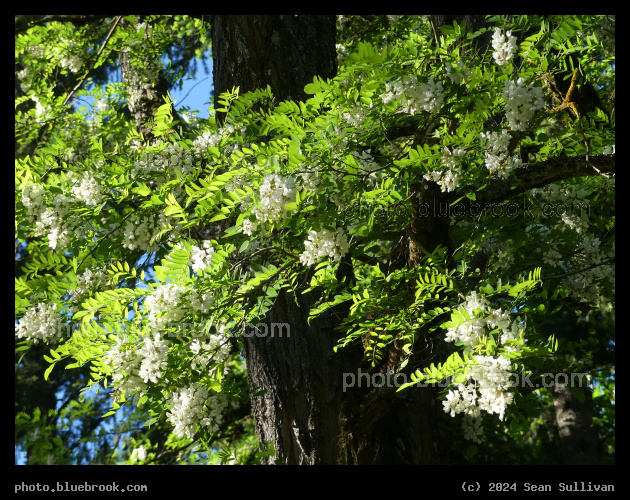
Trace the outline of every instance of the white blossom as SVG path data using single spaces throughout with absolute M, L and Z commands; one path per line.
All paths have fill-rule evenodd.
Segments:
M 145 305 L 149 312 L 149 324 L 151 328 L 158 329 L 164 327 L 170 322 L 180 319 L 184 314 L 184 310 L 179 305 L 180 298 L 185 291 L 184 287 L 180 285 L 175 285 L 171 283 L 157 286 L 152 295 L 145 298 Z
M 105 277 L 106 265 L 100 268 L 92 270 L 88 268 L 80 275 L 76 279 L 76 287 L 74 291 L 70 291 L 68 292 L 73 302 L 78 303 L 93 290 L 101 287 L 105 281 Z
M 349 246 L 347 241 L 347 237 L 342 228 L 336 228 L 335 232 L 324 229 L 318 232 L 313 230 L 309 231 L 308 239 L 304 242 L 306 250 L 300 256 L 300 262 L 306 266 L 310 266 L 321 259 L 327 257 L 334 261 L 339 261 L 348 252 Z
M 212 258 L 214 250 L 209 240 L 205 240 L 203 243 L 201 248 L 195 245 L 192 245 L 192 249 L 190 257 L 189 263 L 192 267 L 192 271 L 197 273 L 204 270 L 210 266 L 212 262 Z
M 464 61 L 458 59 L 456 68 L 454 68 L 452 63 L 448 62 L 445 63 L 445 67 L 447 75 L 450 79 L 452 83 L 457 84 L 461 84 L 470 77 L 472 73 L 470 69 L 465 65 Z
M 89 206 L 97 205 L 101 202 L 103 197 L 102 193 L 103 187 L 99 184 L 91 173 L 87 173 L 82 176 L 81 183 L 72 187 L 72 193 L 76 199 L 84 203 Z
M 522 166 L 522 162 L 518 155 L 508 156 L 509 144 L 512 137 L 504 128 L 500 134 L 495 132 L 481 133 L 481 136 L 486 139 L 485 158 L 485 165 L 491 173 L 495 173 L 500 177 L 507 178 L 510 172 L 516 168 Z
M 109 350 L 105 359 L 113 371 L 112 380 L 116 387 L 118 393 L 124 392 L 126 396 L 139 392 L 141 393 L 145 391 L 147 386 L 139 376 L 139 369 L 143 358 L 136 349 L 134 343 L 128 342 L 126 338 L 117 338 L 115 343 Z
M 46 193 L 42 186 L 34 184 L 26 184 L 22 193 L 22 202 L 26 209 L 30 222 L 33 222 L 45 209 L 45 202 L 46 204 L 45 195 Z
M 475 310 L 481 310 L 484 314 L 488 309 L 488 305 L 484 297 L 478 297 L 475 291 L 472 291 L 465 301 L 460 307 L 466 310 L 470 317 L 470 319 L 457 326 L 448 328 L 445 339 L 447 342 L 458 341 L 462 342 L 468 346 L 473 347 L 479 338 L 486 333 L 486 322 L 485 317 L 475 315 Z
M 142 445 L 137 448 L 134 449 L 129 459 L 130 461 L 135 462 L 141 462 L 145 460 L 147 456 L 147 452 L 146 448 Z
M 15 337 L 30 340 L 37 344 L 40 340 L 46 342 L 55 338 L 59 332 L 61 326 L 59 313 L 57 311 L 57 304 L 53 304 L 39 303 L 40 304 L 28 308 L 23 316 L 15 326 Z
M 266 174 L 264 178 L 263 182 L 260 186 L 259 191 L 260 198 L 257 206 L 252 211 L 261 222 L 270 221 L 285 220 L 289 218 L 289 211 L 284 209 L 287 204 L 295 201 L 295 195 L 296 191 L 295 184 L 295 180 L 291 177 L 282 177 L 277 174 Z
M 517 47 L 516 39 L 517 38 L 511 35 L 511 31 L 507 31 L 504 35 L 500 28 L 496 28 L 492 38 L 492 46 L 494 50 L 493 57 L 498 65 L 501 66 L 507 64 L 512 58 Z
M 207 427 L 209 432 L 216 432 L 223 419 L 222 413 L 228 404 L 224 393 L 218 393 L 208 390 L 197 383 L 178 392 L 173 393 L 168 402 L 172 410 L 166 414 L 174 428 L 174 433 L 180 437 L 193 438 L 198 425 Z
M 108 108 L 108 103 L 106 99 L 102 98 L 96 101 L 94 105 L 95 110 L 99 112 L 106 111 Z
M 218 365 L 223 362 L 230 356 L 230 346 L 223 332 L 223 327 L 219 330 L 219 334 L 208 334 L 207 339 L 203 341 L 196 339 L 191 343 L 190 348 L 195 355 L 195 359 L 197 363 L 201 368 L 205 369 L 211 360 Z
M 404 76 L 401 80 L 386 84 L 386 91 L 381 96 L 383 103 L 387 103 L 400 100 L 403 112 L 413 115 L 417 112 L 424 110 L 430 112 L 437 111 L 443 104 L 444 100 L 443 87 L 441 82 L 437 81 L 432 77 L 425 83 L 418 85 L 416 75 Z
M 526 85 L 523 78 L 519 78 L 516 82 L 510 80 L 505 82 L 502 96 L 505 101 L 506 116 L 510 129 L 523 131 L 527 129 L 528 122 L 531 120 L 536 112 L 544 107 L 545 103 L 541 86 L 537 87 L 532 84 Z
M 258 223 L 250 221 L 249 219 L 244 219 L 242 223 L 241 231 L 245 234 L 249 236 L 250 236 L 257 230 L 258 224 Z
M 167 366 L 168 350 L 169 342 L 162 338 L 159 332 L 152 337 L 145 338 L 144 345 L 138 352 L 142 359 L 138 373 L 140 378 L 146 383 L 150 381 L 155 384 L 157 384 Z
M 459 166 L 457 165 L 456 158 L 463 156 L 465 154 L 465 150 L 458 148 L 454 148 L 452 152 L 445 146 L 443 150 L 442 162 L 444 166 L 443 171 L 434 171 L 424 175 L 424 179 L 433 181 L 439 184 L 442 192 L 455 190 L 459 187 L 461 178 L 461 172 Z

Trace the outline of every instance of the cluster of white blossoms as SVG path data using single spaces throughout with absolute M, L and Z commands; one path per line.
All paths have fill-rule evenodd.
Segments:
M 501 268 L 505 270 L 510 268 L 510 267 L 514 262 L 514 253 L 511 249 L 511 245 L 509 240 L 502 240 L 495 236 L 491 236 L 484 238 L 479 247 L 480 250 L 492 256 L 492 262 L 494 270 Z
M 45 105 L 40 102 L 40 97 L 34 94 L 30 97 L 35 103 L 35 113 L 38 118 L 42 120 L 50 119 L 52 109 L 50 105 Z
M 149 311 L 149 327 L 156 329 L 161 329 L 170 322 L 179 320 L 185 314 L 183 308 L 177 306 L 186 289 L 181 285 L 175 285 L 171 283 L 167 283 L 156 287 L 152 294 L 145 299 L 145 306 Z
M 509 156 L 508 151 L 509 144 L 512 137 L 504 128 L 501 133 L 493 132 L 481 133 L 481 137 L 486 139 L 485 156 L 485 165 L 491 173 L 495 173 L 500 177 L 507 178 L 510 172 L 514 169 L 522 166 L 522 161 L 517 155 Z
M 150 243 L 152 239 L 159 230 L 170 228 L 168 239 L 174 240 L 181 229 L 181 224 L 173 217 L 160 213 L 156 222 L 153 216 L 148 216 L 140 217 L 134 213 L 127 221 L 123 231 L 123 239 L 122 243 L 124 247 L 133 250 L 137 248 L 144 250 L 146 252 L 154 252 L 158 250 L 159 246 L 157 242 Z
M 515 50 L 517 49 L 517 41 L 516 37 L 511 35 L 511 31 L 507 31 L 504 35 L 500 28 L 496 28 L 492 38 L 492 46 L 494 50 L 493 57 L 498 65 L 501 66 L 506 64 L 513 58 Z
M 67 40 L 62 38 L 61 41 L 65 42 L 65 46 L 62 50 L 64 51 L 60 55 L 60 59 L 59 61 L 62 67 L 66 67 L 70 69 L 71 72 L 78 72 L 83 64 L 83 59 L 77 54 L 76 45 L 76 41 L 72 40 Z
M 610 260 L 615 257 L 615 244 L 609 249 L 602 247 L 600 239 L 586 234 L 575 248 L 574 252 L 569 252 L 573 257 L 564 256 L 558 252 L 556 246 L 552 244 L 543 254 L 543 261 L 548 264 L 561 269 L 569 274 L 562 279 L 562 283 L 566 285 L 567 295 L 575 298 L 581 302 L 588 303 L 600 308 L 605 308 L 610 301 L 611 293 L 602 291 L 606 287 L 611 287 L 613 297 L 615 288 L 615 265 Z
M 460 307 L 465 309 L 470 316 L 470 319 L 459 325 L 454 327 L 448 328 L 445 339 L 448 342 L 455 342 L 459 341 L 471 348 L 475 346 L 479 338 L 486 333 L 486 320 L 484 314 L 488 312 L 489 307 L 487 302 L 484 297 L 478 297 L 476 292 L 472 291 L 465 301 Z M 477 315 L 474 310 L 481 310 L 482 315 Z
M 80 228 L 80 219 L 68 217 L 74 203 L 80 202 L 89 205 L 95 205 L 102 201 L 102 192 L 103 187 L 99 185 L 91 174 L 86 174 L 82 179 L 80 184 L 71 187 L 71 196 L 56 193 L 50 206 L 46 202 L 46 191 L 38 184 L 27 184 L 22 191 L 21 200 L 27 211 L 27 216 L 30 222 L 36 221 L 34 236 L 46 235 L 48 239 L 50 248 L 54 249 L 65 247 L 73 234 L 79 238 L 84 237 L 85 228 Z M 71 173 L 69 179 L 74 178 Z
M 68 292 L 73 302 L 78 304 L 87 295 L 93 290 L 101 288 L 105 283 L 105 276 L 106 266 L 92 270 L 88 268 L 80 275 L 76 279 L 76 287 L 74 291 L 70 291 Z
M 484 434 L 481 418 L 474 418 L 469 415 L 465 414 L 462 421 L 462 428 L 464 432 L 464 438 L 478 443 L 482 443 L 480 437 Z
M 62 195 L 58 195 L 53 199 L 53 208 L 48 208 L 41 213 L 36 224 L 35 235 L 37 236 L 46 234 L 49 241 L 49 247 L 54 250 L 58 247 L 66 247 L 75 228 L 79 222 L 77 219 L 68 218 L 67 216 L 71 208 L 71 204 L 74 200 L 72 198 Z
M 27 210 L 27 215 L 29 219 L 29 222 L 33 222 L 45 209 L 46 200 L 45 197 L 46 193 L 42 186 L 34 184 L 27 184 L 24 188 L 21 199 L 24 206 Z
M 190 303 L 193 312 L 200 311 L 203 315 L 207 314 L 214 303 L 214 298 L 211 292 L 200 292 L 196 290 L 192 290 L 188 295 L 188 299 Z
M 195 355 L 195 359 L 196 363 L 199 368 L 197 371 L 205 370 L 211 359 L 215 364 L 219 364 L 226 360 L 230 355 L 230 346 L 224 334 L 225 326 L 219 330 L 219 334 L 208 334 L 207 340 L 203 341 L 196 339 L 190 344 L 190 349 Z
M 589 200 L 590 192 L 584 188 L 577 185 L 563 185 L 555 183 L 549 184 L 542 188 L 535 188 L 528 191 L 535 202 L 530 209 L 534 217 L 543 218 L 559 215 L 567 229 L 580 233 L 588 231 L 589 221 Z
M 502 355 L 497 357 L 485 356 L 476 356 L 477 363 L 471 367 L 469 376 L 476 382 L 480 397 L 477 403 L 483 411 L 498 414 L 500 419 L 503 420 L 507 406 L 513 402 L 513 395 L 509 390 L 512 385 L 510 378 L 512 365 L 510 360 Z
M 153 181 L 158 188 L 165 182 L 183 176 L 190 174 L 194 168 L 194 160 L 192 152 L 183 148 L 182 146 L 176 143 L 169 143 L 159 152 L 155 152 L 143 153 L 140 158 L 135 164 L 131 174 L 133 178 L 144 178 L 157 175 Z
M 346 235 L 342 228 L 336 228 L 335 232 L 324 229 L 318 232 L 313 230 L 309 231 L 308 239 L 304 242 L 306 250 L 299 257 L 301 263 L 307 266 L 310 266 L 322 258 L 328 257 L 334 261 L 339 261 L 348 252 L 349 246 Z
M 513 401 L 513 393 L 509 390 L 512 385 L 511 376 L 511 361 L 502 355 L 497 357 L 485 356 L 476 356 L 476 364 L 471 365 L 468 375 L 469 381 L 465 384 L 459 384 L 457 389 L 450 390 L 443 402 L 444 411 L 453 417 L 460 413 L 477 420 L 481 415 L 481 411 L 498 414 L 500 419 L 504 419 L 506 409 Z M 464 430 L 469 432 L 468 438 L 479 442 L 481 425 L 477 424 L 473 425 L 468 421 L 464 426 Z M 470 433 L 470 427 L 476 429 L 475 433 Z
M 144 216 L 143 218 L 133 213 L 126 223 L 123 232 L 123 246 L 131 250 L 139 248 L 147 252 L 153 252 L 157 251 L 159 247 L 156 243 L 151 244 L 151 240 L 153 236 L 155 228 L 155 223 L 153 217 Z
M 425 180 L 433 181 L 439 184 L 442 192 L 455 190 L 459 187 L 461 178 L 461 172 L 457 164 L 457 158 L 462 157 L 466 151 L 460 148 L 454 148 L 452 152 L 446 145 L 443 149 L 443 154 L 442 161 L 445 168 L 441 171 L 434 171 L 424 175 Z
M 197 137 L 193 142 L 193 147 L 196 154 L 200 155 L 204 154 L 209 147 L 217 147 L 219 144 L 221 139 L 221 135 L 217 133 L 213 133 L 208 130 Z
M 451 62 L 445 62 L 445 67 L 446 73 L 452 83 L 456 84 L 460 84 L 470 78 L 472 71 L 465 64 L 463 60 L 458 60 L 456 69 Z
M 341 63 L 345 62 L 348 56 L 348 50 L 346 46 L 342 44 L 336 44 L 336 48 L 338 61 L 338 65 L 341 65 Z
M 202 247 L 192 245 L 190 258 L 189 259 L 189 264 L 192 268 L 192 271 L 197 273 L 204 270 L 210 266 L 212 262 L 212 258 L 215 251 L 210 241 L 204 240 Z
M 515 82 L 511 80 L 505 82 L 502 96 L 506 104 L 506 116 L 510 129 L 523 131 L 527 129 L 527 125 L 537 111 L 543 108 L 545 105 L 542 88 L 537 87 L 532 84 L 527 85 L 522 77 Z
M 215 132 L 206 131 L 193 140 L 193 149 L 196 154 L 202 156 L 207 152 L 207 148 L 212 147 L 218 147 L 223 137 L 228 137 L 237 134 L 242 138 L 245 136 L 246 131 L 246 127 L 244 126 L 239 127 L 233 124 L 226 124 Z M 233 152 L 233 151 L 238 145 L 234 144 L 224 149 L 226 154 Z
M 18 78 L 21 90 L 26 94 L 30 88 L 31 84 L 31 74 L 28 67 L 26 67 L 16 73 L 17 78 Z
M 168 352 L 169 346 L 169 342 L 161 337 L 161 335 L 158 331 L 153 337 L 146 337 L 143 345 L 138 354 L 142 360 L 140 366 L 138 374 L 145 384 L 149 381 L 156 384 L 163 374 L 167 367 Z
M 361 106 L 355 105 L 347 108 L 347 110 L 343 114 L 343 119 L 347 122 L 352 126 L 357 128 L 361 127 L 364 123 L 370 110 Z M 372 106 L 370 103 L 370 109 Z
M 98 112 L 102 112 L 107 110 L 109 106 L 107 99 L 103 98 L 99 98 L 101 99 L 96 100 L 94 104 L 94 110 Z
M 317 194 L 323 193 L 324 189 L 321 185 L 322 181 L 322 175 L 320 170 L 318 166 L 313 165 L 309 165 L 305 167 L 306 171 L 297 175 L 301 180 L 301 185 L 303 190 L 313 191 Z
M 554 246 L 550 245 L 544 252 L 542 258 L 544 263 L 551 266 L 556 267 L 560 267 L 563 261 L 563 257 L 561 253 L 557 251 L 557 250 Z
M 141 462 L 145 460 L 147 456 L 147 452 L 146 448 L 142 445 L 137 448 L 135 448 L 130 456 L 129 460 L 132 462 Z
M 249 236 L 250 236 L 256 231 L 258 227 L 258 223 L 252 221 L 248 219 L 244 219 L 242 222 L 241 231 L 245 234 Z
M 296 190 L 295 181 L 292 177 L 282 177 L 277 174 L 266 174 L 264 178 L 263 182 L 260 186 L 259 191 L 260 198 L 257 206 L 251 212 L 256 215 L 257 219 L 263 222 L 268 221 L 272 222 L 278 220 L 289 219 L 289 213 L 285 210 L 285 206 L 290 203 L 295 201 Z
M 153 85 L 158 81 L 159 73 L 162 69 L 162 65 L 160 59 L 154 59 L 152 60 L 145 60 L 143 67 L 131 65 L 127 66 L 129 71 L 125 75 L 125 81 L 128 93 L 127 104 L 131 111 L 135 112 L 137 105 L 145 99 L 152 100 L 159 96 Z
M 105 359 L 113 371 L 112 382 L 116 387 L 116 392 L 119 394 L 124 391 L 126 397 L 136 393 L 144 393 L 147 387 L 139 375 L 139 371 L 143 358 L 139 356 L 134 344 L 128 342 L 126 338 L 119 338 L 116 341 L 115 345 L 110 348 Z
M 31 340 L 37 343 L 41 340 L 46 343 L 50 340 L 55 338 L 61 329 L 60 316 L 57 310 L 57 304 L 51 304 L 39 303 L 38 305 L 27 308 L 24 315 L 15 326 L 15 337 L 22 339 Z
M 430 112 L 436 111 L 443 105 L 444 99 L 443 87 L 441 81 L 435 81 L 432 76 L 426 83 L 418 85 L 416 75 L 402 77 L 402 80 L 386 84 L 386 92 L 381 95 L 384 104 L 395 101 L 402 101 L 402 111 L 413 115 L 417 112 L 424 110 Z
M 91 173 L 85 173 L 81 179 L 81 182 L 77 185 L 73 186 L 71 190 L 75 198 L 89 206 L 97 205 L 102 202 L 103 197 L 102 192 L 103 186 L 99 184 Z
M 223 393 L 210 392 L 198 383 L 196 383 L 180 392 L 174 392 L 168 402 L 171 408 L 167 415 L 174 428 L 174 433 L 180 437 L 193 438 L 198 425 L 207 427 L 209 432 L 216 432 L 223 419 L 222 413 L 227 405 L 227 399 Z
M 167 172 L 168 178 L 175 178 L 175 174 L 178 173 L 184 176 L 190 174 L 193 170 L 193 156 L 191 152 L 184 149 L 179 143 L 173 143 L 167 145 L 162 152 L 161 156 L 157 158 L 159 168 Z
M 615 267 L 614 262 L 610 263 L 603 263 L 594 267 L 569 275 L 562 279 L 562 283 L 567 285 L 567 295 L 575 298 L 581 302 L 591 304 L 603 310 L 607 307 L 608 304 L 614 303 L 615 289 Z M 611 250 L 605 251 L 601 248 L 597 254 L 587 255 L 583 263 L 581 259 L 571 265 L 566 261 L 562 263 L 563 269 L 567 271 L 577 271 L 586 265 L 591 263 L 590 257 L 597 262 L 604 258 L 613 258 L 615 255 L 615 246 L 613 242 Z M 609 286 L 611 291 L 604 292 L 603 288 Z
M 467 376 L 469 380 L 466 384 L 459 384 L 456 389 L 450 390 L 443 403 L 444 411 L 454 416 L 461 413 L 469 417 L 462 423 L 465 437 L 478 442 L 483 432 L 480 421 L 476 422 L 469 420 L 479 418 L 482 411 L 499 414 L 499 419 L 503 420 L 507 406 L 513 402 L 513 395 L 510 391 L 511 362 L 503 354 L 496 357 L 488 356 L 475 356 L 476 363 L 469 366 Z M 500 330 L 500 340 L 503 345 L 519 340 L 521 333 L 520 325 L 512 321 L 509 313 L 500 309 L 491 309 L 485 298 L 478 296 L 473 290 L 459 309 L 464 309 L 470 318 L 458 325 L 448 328 L 445 340 L 449 342 L 458 341 L 465 344 L 465 352 L 470 353 L 481 337 L 496 329 Z M 508 353 L 519 350 L 521 345 L 506 345 Z

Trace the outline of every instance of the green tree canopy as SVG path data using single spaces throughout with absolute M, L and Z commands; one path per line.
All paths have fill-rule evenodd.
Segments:
M 270 311 L 286 298 L 314 297 L 304 319 L 309 326 L 325 314 L 333 318 L 336 337 L 327 356 L 359 351 L 357 362 L 345 361 L 335 389 L 342 399 L 336 440 L 341 464 L 364 460 L 356 429 L 363 428 L 386 441 L 388 431 L 369 423 L 369 408 L 385 407 L 433 384 L 432 400 L 439 410 L 435 429 L 447 444 L 440 463 L 565 463 L 570 455 L 583 464 L 614 462 L 615 77 L 614 16 L 493 16 L 448 24 L 438 16 L 339 16 L 337 23 L 338 71 L 334 78 L 313 77 L 302 101 L 277 99 L 271 86 L 244 93 L 237 86 L 217 96 L 219 119 L 174 111 L 167 92 L 188 73 L 211 41 L 205 16 L 38 16 L 16 21 L 16 250 L 22 247 L 16 271 L 16 377 L 35 352 L 47 362 L 44 380 L 67 379 L 76 392 L 62 409 L 16 408 L 16 440 L 31 451 L 32 461 L 77 463 L 74 441 L 99 440 L 95 427 L 63 439 L 57 427 L 86 413 L 108 421 L 120 439 L 85 460 L 94 463 L 292 463 L 280 442 L 257 442 L 254 426 L 265 416 L 250 413 L 250 401 L 274 393 L 274 384 L 251 386 L 255 364 L 248 338 L 283 349 L 284 336 L 306 335 L 298 323 L 270 324 Z M 98 390 L 107 396 L 90 405 L 84 397 Z M 121 67 L 122 82 L 106 79 Z M 287 350 L 301 364 L 305 353 Z M 358 389 L 362 373 L 370 388 Z

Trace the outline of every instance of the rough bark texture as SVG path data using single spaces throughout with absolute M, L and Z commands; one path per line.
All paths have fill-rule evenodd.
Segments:
M 269 329 L 269 335 L 244 337 L 243 341 L 250 385 L 267 391 L 264 395 L 252 398 L 252 407 L 258 436 L 261 443 L 274 443 L 276 455 L 289 464 L 335 464 L 337 460 L 337 441 L 340 433 L 338 419 L 341 402 L 343 374 L 359 364 L 363 351 L 358 347 L 332 352 L 340 333 L 333 330 L 338 321 L 339 310 L 324 314 L 308 324 L 307 320 L 310 307 L 318 296 L 313 292 L 294 296 L 283 291 L 278 297 L 274 307 L 267 315 L 265 323 Z M 289 329 L 276 329 L 273 336 L 271 332 L 274 323 L 289 325 Z
M 336 16 L 279 16 L 211 16 L 212 41 L 213 46 L 214 96 L 215 107 L 219 107 L 217 101 L 220 94 L 235 87 L 240 87 L 240 94 L 270 86 L 277 100 L 304 100 L 309 97 L 304 92 L 304 86 L 312 81 L 315 74 L 325 78 L 335 77 L 337 70 L 337 58 L 335 46 Z
M 561 454 L 564 465 L 595 465 L 600 464 L 603 457 L 600 440 L 596 430 L 591 425 L 594 416 L 591 392 L 588 387 L 578 389 L 587 395 L 582 403 L 573 395 L 570 385 L 563 386 L 555 385 L 552 392 L 561 447 Z

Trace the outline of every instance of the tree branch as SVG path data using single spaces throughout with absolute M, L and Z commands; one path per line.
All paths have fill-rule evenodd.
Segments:
M 514 197 L 528 190 L 545 186 L 552 183 L 572 178 L 615 173 L 615 154 L 610 155 L 600 155 L 588 158 L 583 156 L 553 158 L 536 164 L 526 165 L 515 170 L 513 178 L 505 179 L 494 176 L 486 183 L 486 187 L 480 191 L 477 185 L 470 185 L 445 195 L 445 201 L 451 203 L 461 196 L 466 191 L 471 190 L 476 193 L 475 203 L 481 206 L 486 206 L 494 203 L 498 203 Z M 466 197 L 457 204 L 469 208 L 471 201 Z

